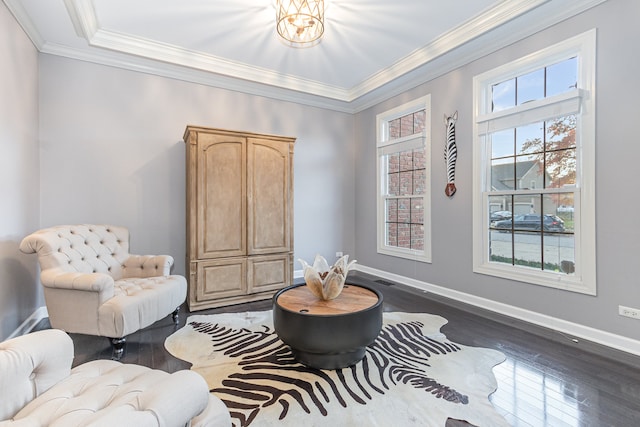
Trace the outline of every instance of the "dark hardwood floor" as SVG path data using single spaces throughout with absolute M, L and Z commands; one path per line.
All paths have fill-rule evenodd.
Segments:
M 494 368 L 499 388 L 490 398 L 495 408 L 512 426 L 608 426 L 625 427 L 640 426 L 640 358 L 532 325 L 400 285 L 376 282 L 377 278 L 358 272 L 351 272 L 347 281 L 356 284 L 365 284 L 380 290 L 384 296 L 385 311 L 425 312 L 444 316 L 448 321 L 441 331 L 451 340 L 460 344 L 497 349 L 505 354 L 506 361 Z M 189 313 L 182 307 L 179 327 L 174 326 L 170 316 L 145 329 L 129 336 L 122 361 L 126 363 L 135 363 L 171 372 L 189 368 L 189 364 L 173 357 L 164 348 L 164 339 L 184 324 Z M 71 334 L 75 347 L 74 366 L 90 360 L 111 358 L 111 350 L 107 338 Z M 271 300 L 200 311 L 196 314 L 207 314 L 271 309 Z M 450 419 L 446 426 L 469 426 Z

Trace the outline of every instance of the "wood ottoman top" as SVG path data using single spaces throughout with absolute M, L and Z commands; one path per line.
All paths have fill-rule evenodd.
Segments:
M 367 309 L 378 303 L 378 297 L 376 293 L 368 289 L 355 285 L 345 284 L 341 294 L 335 299 L 326 301 L 318 298 L 310 291 L 306 285 L 293 287 L 282 292 L 277 299 L 276 303 L 282 308 L 294 312 L 307 313 L 311 315 L 338 315 L 348 313 L 353 313 Z

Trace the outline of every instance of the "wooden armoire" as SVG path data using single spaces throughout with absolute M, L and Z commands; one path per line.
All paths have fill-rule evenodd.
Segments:
M 187 267 L 189 286 L 189 307 L 191 311 L 269 298 L 278 290 L 292 283 L 293 273 L 293 156 L 294 138 L 191 126 L 187 126 L 184 136 L 186 145 L 187 223 Z

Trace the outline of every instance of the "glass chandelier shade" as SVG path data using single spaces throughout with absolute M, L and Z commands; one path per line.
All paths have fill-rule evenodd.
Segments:
M 277 0 L 276 5 L 276 10 L 277 32 L 285 41 L 293 46 L 302 47 L 313 45 L 318 43 L 324 31 L 324 0 Z

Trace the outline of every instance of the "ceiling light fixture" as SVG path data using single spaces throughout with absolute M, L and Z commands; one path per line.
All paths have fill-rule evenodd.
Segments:
M 324 31 L 324 0 L 277 0 L 276 11 L 277 33 L 289 44 L 296 47 L 305 47 L 314 45 L 318 43 Z

